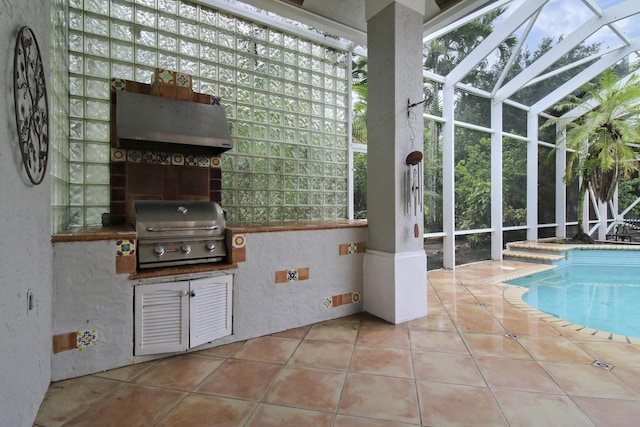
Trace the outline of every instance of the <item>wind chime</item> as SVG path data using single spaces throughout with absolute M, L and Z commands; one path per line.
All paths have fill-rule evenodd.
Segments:
M 422 165 L 423 153 L 419 151 L 413 151 L 406 157 L 406 163 L 409 168 L 405 175 L 406 203 L 406 214 L 414 216 L 415 223 L 414 226 L 414 237 L 419 238 L 418 213 L 423 218 L 423 208 L 424 206 L 422 185 L 423 181 L 423 172 Z
M 406 214 L 414 216 L 414 237 L 417 238 L 421 237 L 418 222 L 418 214 L 420 214 L 420 221 L 423 221 L 424 203 L 423 196 L 424 198 L 423 183 L 424 179 L 423 170 L 423 153 L 420 151 L 412 151 L 406 158 L 406 163 L 409 168 L 405 176 L 405 186 Z M 423 100 L 412 104 L 410 99 L 407 100 L 407 122 L 411 131 L 410 141 L 412 148 L 415 142 L 415 135 L 411 123 L 411 109 L 426 102 L 426 97 Z

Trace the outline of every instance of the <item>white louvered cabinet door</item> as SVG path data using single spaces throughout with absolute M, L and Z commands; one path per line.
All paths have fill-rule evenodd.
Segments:
M 142 355 L 184 351 L 189 348 L 189 281 L 141 285 L 135 287 L 134 307 L 135 319 L 135 336 L 134 355 Z
M 135 333 L 134 356 L 185 351 L 189 349 L 228 335 L 232 334 L 232 275 L 221 276 L 188 281 L 138 285 L 135 288 L 134 307 Z
M 190 281 L 190 347 L 194 347 L 231 334 L 232 330 L 232 275 L 222 276 Z

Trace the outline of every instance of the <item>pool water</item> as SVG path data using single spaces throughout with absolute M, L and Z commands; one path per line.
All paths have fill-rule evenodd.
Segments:
M 537 309 L 573 323 L 599 330 L 632 337 L 640 337 L 640 267 L 569 265 L 508 282 L 512 284 L 529 288 L 528 292 L 523 296 L 523 301 Z

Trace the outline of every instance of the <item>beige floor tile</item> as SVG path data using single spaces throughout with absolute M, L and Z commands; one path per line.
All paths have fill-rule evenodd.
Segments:
M 521 336 L 518 340 L 531 356 L 537 360 L 542 361 L 552 361 L 582 363 L 591 363 L 594 359 L 569 340 L 563 337 L 553 338 L 542 338 Z
M 417 424 L 410 424 L 393 422 L 391 421 L 377 420 L 369 418 L 357 417 L 342 415 L 337 415 L 335 422 L 334 427 L 403 427 L 420 426 Z
M 261 404 L 256 410 L 245 427 L 269 427 L 300 426 L 331 427 L 335 416 L 334 413 L 320 412 L 303 409 L 272 405 L 265 404 Z
M 620 366 L 615 366 L 611 372 L 626 383 L 633 387 L 635 390 L 640 391 L 640 368 Z
M 236 342 L 211 348 L 209 349 L 201 350 L 195 353 L 196 354 L 209 356 L 220 357 L 230 357 L 241 347 L 242 347 L 245 341 Z
M 502 390 L 495 390 L 494 394 L 511 427 L 594 427 L 593 423 L 568 396 L 560 395 L 555 395 Z
M 507 306 L 511 306 L 504 298 L 501 291 L 499 293 L 497 288 L 493 288 L 491 292 L 484 293 L 480 292 L 476 289 L 471 290 L 472 294 L 477 298 L 479 302 L 486 304 L 490 306 L 495 306 L 501 309 L 502 307 Z M 489 311 L 492 307 L 488 307 Z
M 454 277 L 449 278 L 437 279 L 430 278 L 430 282 L 432 287 L 438 294 L 443 292 L 454 293 L 459 292 L 466 288 Z
M 439 315 L 446 315 L 448 318 L 448 314 L 446 311 L 444 307 L 436 296 L 434 296 L 430 298 L 432 299 L 428 299 L 427 308 L 427 314 L 432 316 Z
M 459 304 L 454 307 L 450 305 L 446 306 L 457 328 L 460 332 L 502 335 L 507 332 L 500 322 L 494 318 L 484 307 L 472 306 L 463 304 Z
M 503 325 L 507 331 L 518 336 L 545 337 L 558 337 L 559 333 L 558 331 L 544 322 L 534 319 L 526 320 L 509 318 L 502 321 Z
M 481 386 L 485 386 L 486 384 L 472 357 L 467 355 L 448 353 L 412 351 L 413 362 L 416 379 L 421 380 L 459 384 Z
M 634 426 L 639 424 L 640 418 L 640 402 L 619 400 L 604 399 L 581 397 L 573 397 L 573 399 L 580 408 L 600 427 L 611 427 Z
M 499 357 L 523 359 L 531 359 L 530 356 L 520 344 L 518 339 L 509 338 L 502 335 L 479 334 L 467 333 L 462 336 L 472 355 L 476 356 Z
M 291 358 L 288 364 L 290 366 L 303 366 L 324 369 L 347 370 L 349 366 L 354 347 L 352 344 L 307 340 L 303 340 Z
M 300 339 L 304 338 L 307 333 L 310 329 L 312 325 L 307 325 L 309 326 L 304 326 L 297 328 L 290 329 L 279 333 L 271 334 L 275 337 L 287 338 Z
M 262 397 L 282 368 L 283 365 L 245 360 L 230 359 L 225 362 L 202 382 L 195 390 L 195 392 L 243 399 L 259 401 Z
M 440 331 L 458 331 L 445 310 L 440 313 L 434 313 L 430 311 L 427 316 L 408 322 L 409 329 L 422 329 Z
M 564 363 L 552 362 L 540 362 L 542 367 L 560 386 L 566 393 L 572 396 L 595 397 L 615 399 L 636 400 L 640 400 L 640 393 L 625 383 L 610 371 L 605 369 L 585 364 Z
M 400 328 L 378 327 L 374 327 L 362 326 L 359 331 L 356 344 L 361 345 L 376 345 L 407 349 L 410 348 L 409 336 L 407 327 Z
M 249 340 L 239 349 L 233 355 L 234 358 L 283 364 L 287 362 L 299 344 L 301 340 L 295 339 L 267 336 Z
M 285 367 L 268 390 L 263 402 L 268 403 L 314 410 L 334 412 L 338 404 L 346 373 L 341 372 L 298 367 Z
M 415 350 L 438 351 L 465 354 L 469 354 L 466 346 L 457 332 L 423 330 L 422 330 L 410 330 L 411 348 Z
M 349 370 L 351 372 L 357 372 L 408 378 L 413 378 L 413 370 L 411 354 L 411 350 L 393 348 L 368 346 L 361 345 L 355 347 Z
M 397 329 L 395 328 L 401 329 L 407 327 L 403 324 L 394 325 L 380 318 L 369 313 L 363 312 L 361 318 L 360 327 L 375 327 L 388 328 Z
M 359 326 L 361 324 L 363 316 L 366 313 L 356 313 L 354 314 L 345 316 L 328 321 L 328 322 L 347 323 Z
M 258 403 L 212 396 L 208 396 L 195 394 L 191 394 L 183 400 L 167 415 L 155 426 L 158 427 L 207 427 L 215 425 L 217 427 L 230 427 L 243 426 Z
M 407 379 L 354 373 L 350 373 L 347 378 L 338 412 L 340 414 L 365 417 L 391 421 L 418 424 L 420 420 L 417 397 L 413 380 Z
M 325 322 L 319 324 L 313 325 L 304 339 L 344 343 L 356 343 L 359 326 L 351 323 L 331 322 Z
M 489 427 L 508 426 L 498 406 L 494 400 L 488 388 L 423 381 L 418 381 L 417 386 L 423 425 L 434 426 L 485 426 Z
M 439 292 L 438 296 L 440 300 L 443 304 L 450 304 L 454 303 L 459 304 L 476 304 L 479 302 L 477 298 L 466 290 L 463 286 L 460 291 L 455 293 L 447 292 Z
M 92 376 L 87 376 L 58 382 L 51 384 L 43 400 L 36 418 L 36 424 L 44 425 L 48 427 L 55 427 L 60 426 L 88 409 L 97 402 L 110 394 L 123 385 L 122 383 L 108 379 L 99 378 Z
M 186 393 L 178 391 L 132 384 L 126 384 L 79 416 L 68 423 L 63 427 L 111 427 L 116 426 L 139 427 L 147 427 L 152 425 L 163 416 L 181 400 L 185 397 Z
M 491 389 L 504 389 L 525 391 L 558 394 L 563 394 L 563 391 L 545 371 L 534 360 L 525 360 L 489 357 L 476 357 L 475 361 Z
M 206 377 L 223 363 L 225 359 L 204 356 L 200 356 L 195 354 L 189 354 L 168 358 L 164 360 L 140 375 L 133 380 L 134 383 L 166 388 L 186 391 L 190 391 L 206 378 Z
M 95 376 L 99 377 L 112 379 L 120 381 L 130 381 L 139 375 L 157 364 L 161 362 L 161 360 L 153 360 L 155 361 L 144 362 L 102 372 L 95 374 Z
M 640 367 L 640 349 L 631 344 L 607 341 L 608 342 L 582 341 L 574 341 L 574 344 L 590 355 L 593 359 L 603 361 L 616 366 L 636 367 Z

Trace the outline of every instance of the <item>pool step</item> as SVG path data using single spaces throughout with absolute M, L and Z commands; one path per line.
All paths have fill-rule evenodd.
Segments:
M 503 259 L 508 260 L 513 260 L 531 262 L 551 263 L 564 259 L 566 255 L 554 254 L 550 254 L 541 252 L 529 251 L 524 251 L 508 250 L 503 253 Z
M 573 247 L 569 245 L 550 244 L 538 242 L 514 242 L 507 245 L 507 249 L 503 253 L 503 259 L 508 260 L 513 260 L 537 263 L 550 264 L 566 258 L 568 251 Z
M 507 250 L 514 250 L 532 252 L 539 252 L 552 254 L 563 253 L 573 248 L 569 245 L 550 244 L 535 242 L 514 242 L 507 245 Z

